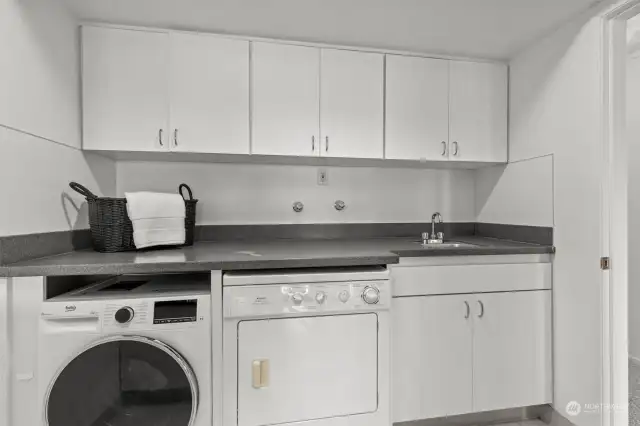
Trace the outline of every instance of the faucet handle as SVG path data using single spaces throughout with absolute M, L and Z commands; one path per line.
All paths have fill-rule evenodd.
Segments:
M 422 232 L 422 239 L 423 243 L 426 243 L 429 239 L 429 233 L 427 232 Z
M 437 235 L 437 239 L 441 241 L 444 241 L 444 233 L 442 232 L 438 232 Z

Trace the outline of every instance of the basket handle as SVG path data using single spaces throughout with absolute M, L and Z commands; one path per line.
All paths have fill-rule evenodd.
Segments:
M 191 188 L 186 184 L 182 183 L 184 184 L 179 185 L 179 186 L 178 190 L 181 196 L 187 201 L 191 201 L 193 200 L 193 196 Z M 186 189 L 189 195 L 189 197 L 188 199 L 184 197 L 183 190 L 184 189 Z
M 76 182 L 70 182 L 69 184 L 70 188 L 89 199 L 94 199 L 99 198 L 94 194 L 90 191 L 90 190 Z

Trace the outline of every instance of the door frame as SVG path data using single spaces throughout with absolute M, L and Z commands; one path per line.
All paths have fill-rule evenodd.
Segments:
M 603 164 L 601 182 L 602 209 L 601 214 L 601 256 L 612 258 L 610 270 L 603 270 L 602 277 L 603 359 L 602 378 L 602 426 L 628 426 L 628 218 L 628 188 L 627 143 L 625 135 L 626 117 L 626 98 L 627 20 L 640 13 L 640 0 L 620 0 L 600 14 L 602 37 L 601 51 L 602 63 Z

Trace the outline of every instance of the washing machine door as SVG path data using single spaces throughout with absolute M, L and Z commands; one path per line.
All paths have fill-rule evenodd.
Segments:
M 198 402 L 198 392 L 196 378 L 188 363 L 173 349 L 160 341 L 144 337 L 132 336 L 119 336 L 105 339 L 92 344 L 62 368 L 52 382 L 45 400 L 45 425 L 52 426 L 189 426 L 194 423 Z

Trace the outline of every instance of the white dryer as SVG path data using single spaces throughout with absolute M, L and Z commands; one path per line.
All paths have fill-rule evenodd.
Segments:
M 233 272 L 223 275 L 224 355 L 224 426 L 302 426 L 387 426 L 391 425 L 389 380 L 390 374 L 390 334 L 389 313 L 391 294 L 388 269 L 380 267 L 331 270 L 296 270 Z
M 149 281 L 143 278 L 118 280 L 70 294 L 60 296 L 43 302 L 39 331 L 38 403 L 42 411 L 42 425 L 50 426 L 210 426 L 212 421 L 211 406 L 211 354 L 210 283 L 199 279 L 186 279 L 182 287 L 176 286 L 175 276 L 173 281 L 166 278 Z

